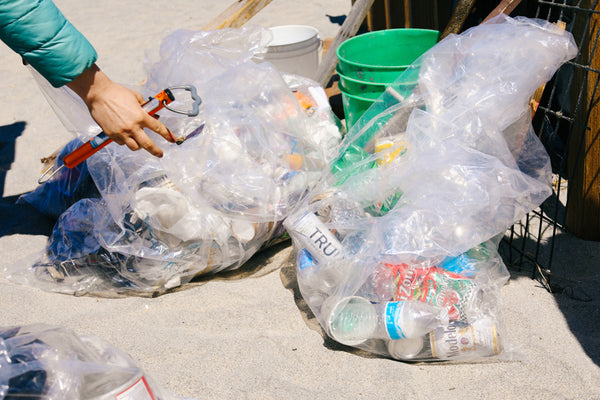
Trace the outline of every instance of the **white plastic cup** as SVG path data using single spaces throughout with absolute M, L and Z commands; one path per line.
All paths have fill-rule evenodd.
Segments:
M 264 57 L 264 61 L 268 61 L 281 71 L 306 77 L 313 78 L 316 72 L 321 59 L 322 42 L 316 28 L 304 25 L 285 25 L 269 28 L 273 35 L 273 39 L 268 45 Z

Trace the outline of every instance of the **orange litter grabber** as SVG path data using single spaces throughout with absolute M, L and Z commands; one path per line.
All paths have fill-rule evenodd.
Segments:
M 196 91 L 194 86 L 178 86 L 165 89 L 153 97 L 149 97 L 148 101 L 142 104 L 142 107 L 151 117 L 163 108 L 173 112 L 186 115 L 192 117 L 198 115 L 201 100 Z M 70 169 L 74 168 L 101 149 L 113 141 L 105 132 L 100 133 L 67 155 L 62 160 L 63 164 L 56 169 L 44 180 L 50 169 L 46 170 L 38 180 L 39 184 L 43 183 L 50 179 L 60 170 L 65 166 Z M 189 92 L 193 101 L 192 109 L 188 111 L 183 111 L 174 109 L 168 106 L 171 102 L 175 101 L 174 90 L 184 90 Z

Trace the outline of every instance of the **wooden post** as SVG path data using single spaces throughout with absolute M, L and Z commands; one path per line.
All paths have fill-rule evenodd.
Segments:
M 411 28 L 412 25 L 411 20 L 411 4 L 410 0 L 404 0 L 404 27 L 407 28 Z
M 586 99 L 582 100 L 582 107 L 588 112 L 587 117 L 583 115 L 581 119 L 586 122 L 587 128 L 575 129 L 571 133 L 568 159 L 569 165 L 569 175 L 566 223 L 567 230 L 582 239 L 596 241 L 600 241 L 600 84 L 600 77 L 597 71 L 600 67 L 599 29 L 600 21 L 600 16 L 595 13 L 590 16 L 590 26 L 586 41 L 581 46 L 582 53 L 581 62 L 586 63 L 584 55 L 588 55 L 590 70 L 586 70 L 587 78 L 583 80 L 585 86 L 584 91 Z M 593 10 L 597 12 L 600 11 L 600 5 L 597 4 Z
M 375 31 L 377 30 L 386 29 L 386 24 L 385 5 L 383 0 L 375 0 L 369 10 L 366 18 L 368 31 Z
M 206 31 L 210 30 L 216 30 L 226 28 L 239 28 L 271 2 L 273 0 L 237 0 L 210 22 L 201 29 Z
M 475 0 L 459 0 L 459 1 L 445 29 L 440 36 L 440 40 L 444 39 L 444 38 L 450 34 L 457 34 L 461 32 L 463 26 L 475 3 Z
M 330 47 L 319 66 L 314 78 L 313 79 L 324 87 L 326 87 L 334 72 L 337 62 L 336 49 L 345 40 L 355 35 L 373 3 L 375 0 L 357 0 L 352 7 L 347 17 L 339 30 Z
M 495 17 L 502 13 L 509 15 L 516 7 L 520 4 L 521 0 L 502 0 L 496 8 L 486 17 L 482 23 L 486 22 L 490 19 Z

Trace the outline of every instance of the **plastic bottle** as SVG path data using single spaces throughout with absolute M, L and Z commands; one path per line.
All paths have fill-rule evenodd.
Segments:
M 331 264 L 319 264 L 306 249 L 300 249 L 297 256 L 297 274 L 298 284 L 301 291 L 302 295 L 311 307 L 321 305 L 325 299 L 332 293 L 342 278 L 339 271 Z
M 444 360 L 461 359 L 467 359 L 471 360 L 498 355 L 503 351 L 501 337 L 495 325 L 489 318 L 480 319 L 469 325 L 458 322 L 454 322 L 438 327 L 424 337 L 413 339 L 388 340 L 387 344 L 388 352 L 393 358 L 401 360 L 423 360 L 440 359 Z
M 363 297 L 353 296 L 335 302 L 331 299 L 325 303 L 322 309 L 328 330 L 332 338 L 343 344 L 355 346 L 372 338 L 394 339 L 415 338 L 421 337 L 435 328 L 448 323 L 448 315 L 446 310 L 434 307 L 424 303 L 414 301 L 373 303 Z
M 370 169 L 377 167 L 377 163 L 372 159 L 371 154 L 362 148 L 361 144 L 357 144 L 353 143 L 345 149 L 344 153 L 331 165 L 332 172 L 337 179 L 336 185 L 342 185 L 348 178 L 362 173 Z
M 340 242 L 335 236 L 315 214 L 311 212 L 307 212 L 295 221 L 292 226 L 288 226 L 289 229 L 298 233 L 297 237 L 314 259 L 323 264 L 342 257 L 342 246 Z
M 0 346 L 4 351 L 4 356 L 0 358 L 0 399 L 47 399 L 128 400 L 169 399 L 163 392 L 144 372 L 130 356 L 99 337 L 78 335 L 64 327 L 41 324 L 23 326 L 0 328 Z
M 460 274 L 470 278 L 474 278 L 480 270 L 489 264 L 493 264 L 494 255 L 493 246 L 490 242 L 484 242 L 455 257 L 446 257 L 438 266 L 451 272 Z

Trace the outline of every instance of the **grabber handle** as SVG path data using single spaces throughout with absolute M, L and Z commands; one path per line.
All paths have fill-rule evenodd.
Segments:
M 112 142 L 111 138 L 103 132 L 100 133 L 64 157 L 63 162 L 67 168 L 73 168 L 107 145 Z M 151 116 L 157 112 L 175 99 L 172 93 L 169 89 L 165 89 L 153 97 L 150 97 L 148 101 L 142 104 L 142 108 Z
M 101 132 L 93 138 L 76 149 L 64 157 L 63 161 L 64 165 L 68 168 L 74 168 L 95 153 L 113 141 L 103 132 Z

